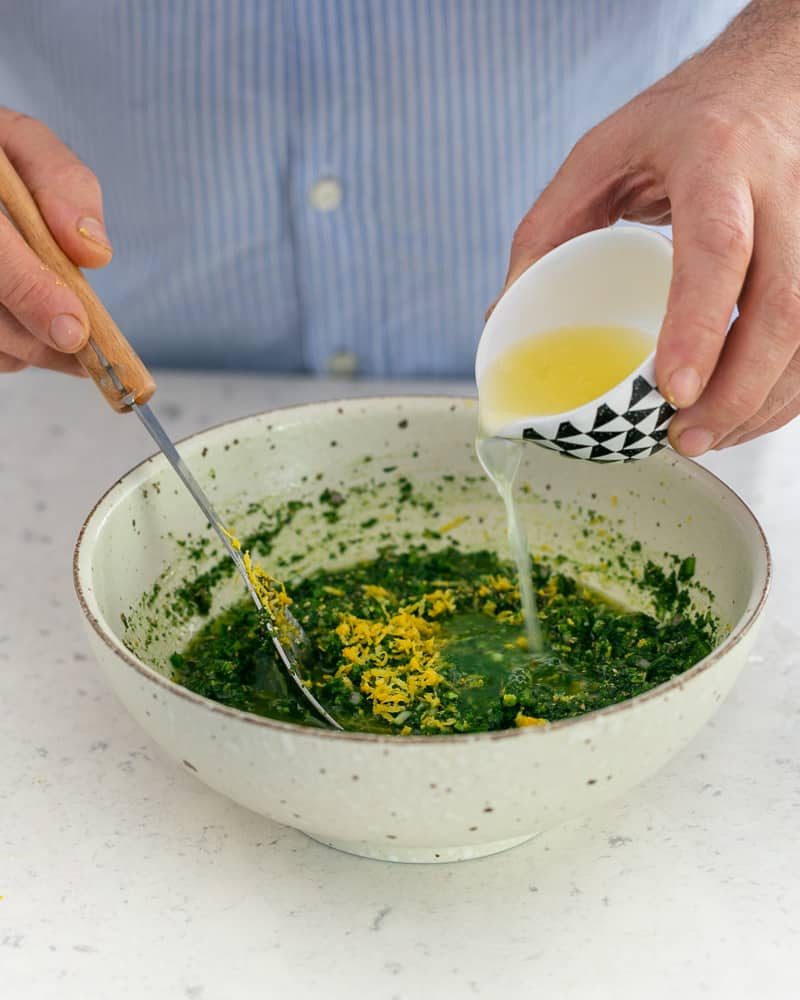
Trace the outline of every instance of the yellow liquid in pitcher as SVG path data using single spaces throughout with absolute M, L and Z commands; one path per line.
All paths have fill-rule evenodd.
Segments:
M 583 325 L 562 327 L 531 337 L 512 346 L 492 363 L 481 379 L 480 396 L 480 417 L 483 432 L 491 435 L 506 425 L 528 416 L 544 416 L 572 410 L 602 395 L 623 380 L 642 363 L 655 346 L 654 337 L 637 329 L 619 326 Z

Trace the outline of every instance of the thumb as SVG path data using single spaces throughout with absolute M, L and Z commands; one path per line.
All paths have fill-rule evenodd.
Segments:
M 621 172 L 611 153 L 610 145 L 597 128 L 589 133 L 578 142 L 553 179 L 518 225 L 513 238 L 507 275 L 501 295 L 539 258 L 565 241 L 590 230 L 606 227 L 616 220 L 614 193 L 618 186 Z M 497 299 L 487 314 L 487 319 L 496 304 Z

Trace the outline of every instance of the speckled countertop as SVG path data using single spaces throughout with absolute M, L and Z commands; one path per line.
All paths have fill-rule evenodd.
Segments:
M 800 595 L 798 517 L 800 506 L 800 425 L 707 462 L 751 504 L 770 537 L 776 564 L 775 586 L 755 656 L 712 724 L 658 776 L 603 811 L 565 825 L 503 855 L 442 867 L 390 865 L 344 856 L 228 802 L 171 763 L 127 716 L 89 659 L 71 583 L 71 548 L 83 517 L 104 487 L 152 449 L 137 420 L 112 416 L 89 384 L 41 373 L 25 373 L 0 382 L 0 996 L 13 1000 L 111 998 L 211 1000 L 258 997 L 485 998 L 680 998 L 796 997 L 800 914 Z M 172 433 L 178 437 L 224 419 L 295 401 L 388 391 L 377 383 L 163 374 L 155 407 Z M 387 390 L 433 391 L 441 385 L 396 383 Z

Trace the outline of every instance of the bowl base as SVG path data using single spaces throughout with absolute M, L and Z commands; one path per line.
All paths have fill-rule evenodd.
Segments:
M 305 834 L 312 839 L 324 845 L 346 853 L 374 860 L 403 863 L 432 864 L 471 860 L 502 852 L 522 844 L 537 836 L 532 834 L 479 844 L 447 847 L 403 847 L 355 841 L 328 840 L 309 833 Z

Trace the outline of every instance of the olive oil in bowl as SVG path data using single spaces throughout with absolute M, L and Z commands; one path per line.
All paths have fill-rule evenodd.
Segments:
M 557 328 L 519 341 L 500 354 L 487 369 L 480 382 L 480 409 L 481 427 L 484 433 L 493 434 L 507 425 L 530 416 L 548 416 L 573 410 L 601 396 L 634 372 L 655 348 L 655 339 L 650 335 L 632 327 L 606 325 L 582 325 Z

